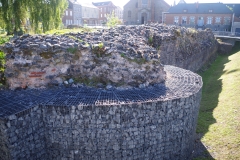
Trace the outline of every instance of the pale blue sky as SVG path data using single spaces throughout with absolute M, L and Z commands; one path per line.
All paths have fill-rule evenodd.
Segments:
M 220 2 L 225 3 L 240 3 L 240 0 L 185 0 L 186 3 L 194 3 L 198 1 L 200 3 L 216 3 Z M 130 0 L 111 0 L 114 4 L 123 8 L 123 6 Z M 174 0 L 165 0 L 169 5 L 173 5 L 174 4 Z M 109 0 L 91 0 L 94 2 L 100 2 L 107 1 Z M 179 1 L 180 0 L 176 0 L 176 5 Z

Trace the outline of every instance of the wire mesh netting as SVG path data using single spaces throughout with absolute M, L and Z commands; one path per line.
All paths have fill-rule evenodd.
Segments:
M 109 90 L 86 87 L 79 87 L 37 90 L 35 89 L 30 90 L 10 91 L 0 91 L 0 117 L 5 117 L 14 114 L 18 113 L 31 108 L 37 105 L 48 106 L 58 106 L 67 107 L 72 106 L 109 105 L 116 105 L 149 102 L 167 100 L 172 99 L 186 97 L 199 91 L 202 85 L 201 77 L 196 74 L 186 70 L 170 66 L 165 66 L 165 70 L 167 74 L 167 78 L 165 84 L 158 84 L 144 88 L 134 88 L 122 90 L 115 89 Z

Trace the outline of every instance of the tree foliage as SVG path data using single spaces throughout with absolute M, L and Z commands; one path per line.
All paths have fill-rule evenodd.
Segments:
M 15 32 L 22 29 L 20 28 L 27 23 L 25 22 L 29 19 L 31 27 L 35 32 L 40 29 L 40 22 L 42 25 L 42 31 L 45 32 L 48 30 L 57 28 L 61 23 L 61 18 L 64 12 L 68 5 L 67 0 L 0 0 L 0 21 L 3 20 L 5 24 L 6 30 L 10 33 Z
M 121 22 L 119 18 L 115 16 L 115 12 L 113 11 L 111 14 L 107 15 L 107 21 L 108 19 L 107 24 L 108 27 L 113 27 L 119 24 L 121 24 Z

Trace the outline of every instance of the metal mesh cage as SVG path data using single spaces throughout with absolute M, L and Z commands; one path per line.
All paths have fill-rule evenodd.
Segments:
M 109 105 L 116 105 L 136 103 L 151 102 L 155 101 L 172 99 L 185 97 L 197 92 L 201 88 L 202 84 L 201 77 L 194 73 L 190 71 L 178 68 L 171 66 L 165 66 L 165 70 L 167 74 L 167 79 L 165 84 L 158 84 L 144 88 L 136 88 L 121 90 L 114 89 L 112 90 L 107 90 L 87 87 L 61 88 L 56 89 L 34 90 L 8 91 L 0 91 L 0 117 L 4 118 L 3 117 L 18 113 L 26 110 L 37 105 L 50 106 L 58 106 L 67 107 L 72 106 Z

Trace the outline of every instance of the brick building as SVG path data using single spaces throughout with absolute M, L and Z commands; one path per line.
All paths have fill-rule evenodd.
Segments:
M 68 7 L 64 14 L 63 19 L 62 17 L 62 21 L 64 25 L 64 26 L 73 25 L 81 25 L 82 23 L 81 9 L 81 5 L 79 1 L 75 0 L 68 0 Z
M 116 7 L 115 12 L 115 16 L 118 17 L 118 18 L 122 23 L 123 19 L 123 9 L 121 7 L 117 6 Z
M 234 15 L 233 17 L 234 17 L 233 23 L 232 26 L 233 24 L 232 28 L 232 32 L 238 32 L 238 35 L 240 35 L 240 4 L 226 4 L 229 9 L 233 11 Z
M 104 2 L 93 2 L 92 4 L 97 7 L 99 8 L 99 22 L 100 24 L 108 22 L 107 21 L 107 15 L 112 13 L 117 7 L 110 1 L 106 1 Z
M 165 23 L 169 25 L 174 25 L 172 24 L 179 25 L 188 27 L 203 28 L 201 29 L 207 28 L 211 28 L 212 30 L 225 31 L 231 31 L 231 29 L 233 13 L 226 5 L 227 4 L 219 3 L 196 3 L 188 4 L 184 2 L 171 7 L 168 11 L 169 12 L 164 14 L 165 18 Z
M 81 3 L 82 9 L 82 17 L 83 23 L 91 26 L 96 25 L 100 24 L 99 23 L 99 9 L 91 3 L 89 2 L 83 2 Z
M 123 17 L 124 24 L 129 25 L 144 24 L 150 22 L 162 22 L 162 12 L 168 11 L 167 10 L 171 7 L 163 0 L 131 0 L 124 6 Z

